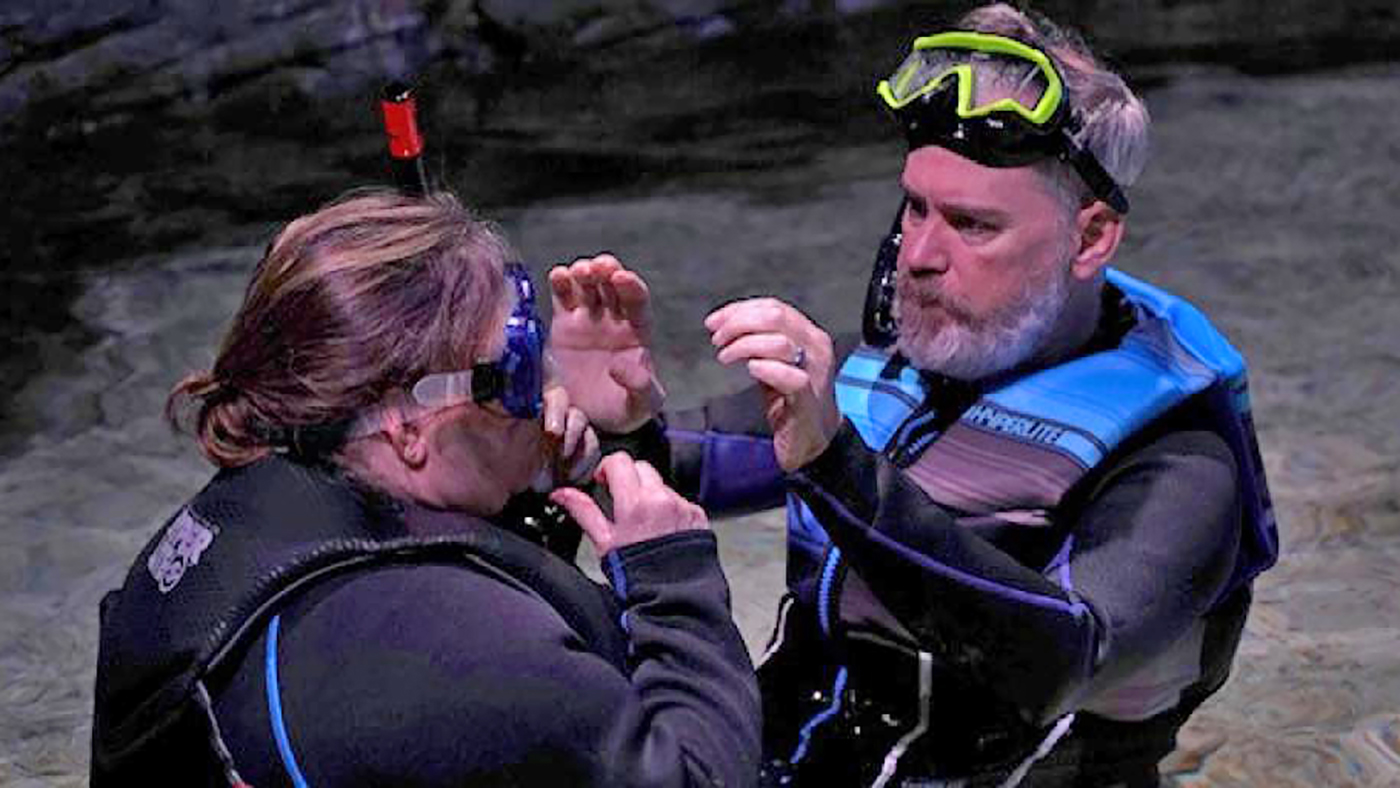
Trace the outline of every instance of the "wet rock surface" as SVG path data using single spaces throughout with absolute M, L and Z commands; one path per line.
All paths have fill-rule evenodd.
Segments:
M 1400 388 L 1400 138 L 1394 94 L 1400 68 L 1382 65 L 1291 76 L 1253 77 L 1222 69 L 1157 68 L 1146 97 L 1157 121 L 1154 158 L 1138 189 L 1121 267 L 1189 297 L 1209 312 L 1251 360 L 1255 412 L 1282 528 L 1284 558 L 1257 583 L 1254 609 L 1231 681 L 1191 722 L 1167 767 L 1179 786 L 1379 786 L 1400 780 Z M 314 147 L 236 123 L 237 115 L 177 126 L 207 163 L 152 150 L 133 160 L 127 145 L 76 143 L 65 155 L 98 168 L 52 168 L 50 181 L 18 180 L 21 196 L 93 178 L 105 183 L 100 195 L 74 188 L 51 223 L 36 213 L 15 216 L 34 248 L 88 260 L 63 278 L 35 268 L 6 308 L 32 316 L 26 366 L 6 368 L 11 396 L 0 443 L 0 776 L 4 786 L 84 785 L 98 601 L 168 514 L 210 475 L 189 444 L 171 435 L 159 416 L 165 393 L 182 372 L 206 366 L 274 222 L 382 171 L 374 125 L 306 116 L 297 136 L 346 134 L 341 147 Z M 661 106 L 608 137 L 606 117 L 575 128 L 484 126 L 481 136 L 443 143 L 435 169 L 471 199 L 490 183 L 512 180 L 510 195 L 482 199 L 535 269 L 608 248 L 650 276 L 659 313 L 658 357 L 674 403 L 686 404 L 743 382 L 713 363 L 700 319 L 728 298 L 764 293 L 785 296 L 833 331 L 854 330 L 873 248 L 894 210 L 901 150 L 844 100 L 813 110 L 837 88 L 795 85 L 688 113 Z M 782 582 L 782 525 L 776 514 L 716 523 L 740 621 L 752 650 L 761 647 Z M 439 98 L 429 118 L 471 117 L 477 97 Z M 673 137 L 650 143 L 662 123 L 673 123 Z

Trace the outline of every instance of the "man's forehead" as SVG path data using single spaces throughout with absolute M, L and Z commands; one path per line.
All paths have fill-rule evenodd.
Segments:
M 900 181 L 905 192 L 929 202 L 956 204 L 970 208 L 976 207 L 986 210 L 1009 211 L 1026 207 L 1024 197 L 1029 189 L 1045 197 L 1040 177 L 1032 167 L 991 167 L 980 164 L 945 148 L 930 145 L 911 151 L 906 157 Z

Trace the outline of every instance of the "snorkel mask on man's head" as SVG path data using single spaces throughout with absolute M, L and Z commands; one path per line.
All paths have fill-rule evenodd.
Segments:
M 910 54 L 890 78 L 879 82 L 877 92 L 902 126 L 911 149 L 935 144 L 988 167 L 1017 167 L 1056 157 L 1073 167 L 1095 196 L 1123 215 L 1129 208 L 1126 196 L 1090 151 L 1078 144 L 1071 135 L 1076 126 L 1063 79 L 1050 57 L 1040 50 L 1007 36 L 954 30 L 916 39 Z

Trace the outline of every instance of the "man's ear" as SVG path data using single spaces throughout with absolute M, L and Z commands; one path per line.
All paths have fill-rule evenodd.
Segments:
M 1081 281 L 1091 280 L 1112 259 L 1121 241 L 1125 228 L 1124 217 L 1103 202 L 1097 200 L 1079 211 L 1076 216 L 1076 227 L 1079 244 L 1071 269 L 1072 274 Z
M 421 468 L 427 462 L 427 435 L 417 422 L 405 420 L 403 412 L 395 408 L 390 408 L 385 411 L 383 430 L 400 461 L 405 465 L 416 470 Z

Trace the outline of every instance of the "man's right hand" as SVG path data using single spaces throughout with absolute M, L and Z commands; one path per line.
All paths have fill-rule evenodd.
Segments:
M 569 393 L 570 402 L 584 412 L 598 430 L 613 433 L 628 433 L 643 425 L 658 412 L 665 398 L 650 352 L 652 319 L 649 290 L 640 276 L 623 266 L 613 255 L 603 254 L 553 268 L 548 276 L 554 305 L 550 333 L 550 351 L 556 361 L 558 378 Z
M 708 529 L 708 519 L 702 508 L 687 501 L 666 485 L 654 467 L 644 461 L 635 461 L 625 453 L 614 453 L 603 459 L 593 478 L 607 489 L 612 502 L 612 519 L 608 518 L 587 494 L 575 488 L 559 488 L 550 493 L 550 499 L 567 510 L 593 543 L 596 555 L 603 556 L 617 548 L 682 531 Z

